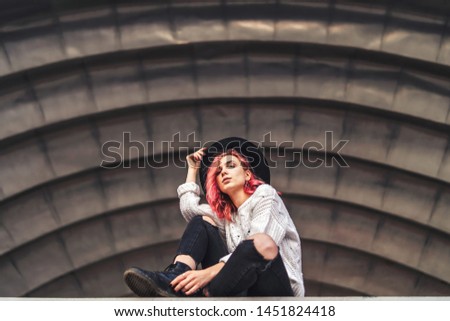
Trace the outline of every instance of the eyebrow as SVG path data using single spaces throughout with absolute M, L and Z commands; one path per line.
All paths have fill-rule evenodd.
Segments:
M 234 163 L 234 160 L 230 160 L 226 162 L 225 165 L 226 166 L 227 166 L 231 163 Z M 222 168 L 220 164 L 218 166 L 218 170 L 222 170 Z

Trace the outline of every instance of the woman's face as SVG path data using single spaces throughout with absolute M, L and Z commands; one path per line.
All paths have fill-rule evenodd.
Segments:
M 216 181 L 221 192 L 222 192 L 228 195 L 240 189 L 243 189 L 245 182 L 250 179 L 251 175 L 249 170 L 245 170 L 241 165 L 240 160 L 236 156 L 230 155 L 226 155 L 221 158 L 217 168 L 218 174 L 216 177 Z

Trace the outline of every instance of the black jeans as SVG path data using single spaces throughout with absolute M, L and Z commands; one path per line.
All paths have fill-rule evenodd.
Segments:
M 252 240 L 245 240 L 239 244 L 229 259 L 216 277 L 210 283 L 207 287 L 208 291 L 211 296 L 240 296 L 244 295 L 253 296 L 294 296 L 289 280 L 285 266 L 279 253 L 275 259 L 271 260 L 266 260 L 256 249 Z M 188 224 L 180 242 L 177 255 L 188 255 L 192 257 L 197 264 L 201 263 L 203 269 L 207 268 L 219 262 L 219 259 L 228 254 L 225 244 L 220 235 L 218 228 L 206 221 L 200 216 L 196 216 Z

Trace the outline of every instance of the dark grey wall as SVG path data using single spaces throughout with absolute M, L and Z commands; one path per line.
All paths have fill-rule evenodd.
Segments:
M 290 141 L 294 145 L 282 158 L 275 150 L 267 153 L 279 165 L 294 154 L 302 153 L 305 142 L 316 141 L 325 145 L 325 131 L 332 131 L 334 144 L 341 140 L 349 140 L 341 152 L 349 167 L 289 168 L 280 165 L 272 169 L 272 183 L 282 194 L 303 240 L 303 263 L 308 295 L 354 295 L 407 296 L 450 295 L 450 41 L 449 4 L 445 1 L 174 1 L 20 1 L 0 1 L 0 296 L 85 297 L 113 297 L 131 295 L 122 281 L 122 271 L 132 264 L 155 270 L 168 265 L 185 224 L 179 214 L 176 187 L 184 181 L 185 169 L 175 166 L 173 160 L 185 156 L 186 150 L 165 151 L 159 144 L 180 133 L 182 139 L 193 133 L 201 143 L 233 135 L 261 142 L 267 132 L 278 143 Z M 155 141 L 155 149 L 140 154 L 136 148 L 121 153 L 130 168 L 101 168 L 103 143 L 113 140 L 122 141 L 123 132 L 130 132 L 133 141 Z M 148 155 L 170 162 L 170 167 L 139 166 Z M 313 155 L 326 158 L 323 150 Z

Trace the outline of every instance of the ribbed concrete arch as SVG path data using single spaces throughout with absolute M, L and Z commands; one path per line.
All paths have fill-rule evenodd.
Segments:
M 445 239 L 446 234 L 395 216 L 387 213 L 379 212 L 366 208 L 352 205 L 337 201 L 331 201 L 324 199 L 309 198 L 301 199 L 287 197 L 286 203 L 303 238 L 310 240 L 315 240 L 343 246 L 376 256 L 385 258 L 397 264 L 403 265 L 408 268 L 434 277 L 443 281 L 449 282 L 446 263 L 442 264 L 438 261 L 430 260 L 431 257 L 441 257 L 443 262 L 450 259 L 446 249 L 447 243 Z M 431 246 L 432 243 L 443 246 Z
M 104 56 L 32 71 L 5 78 L 0 95 L 0 100 L 4 106 L 1 112 L 3 125 L 0 134 L 5 138 L 65 120 L 141 104 L 187 99 L 201 99 L 219 97 L 303 97 L 354 104 L 413 116 L 439 123 L 450 124 L 448 101 L 449 68 L 430 71 L 423 66 L 412 63 L 399 65 L 398 60 L 388 55 L 383 55 L 375 62 L 374 57 L 363 53 L 356 55 L 353 51 L 336 48 L 322 48 L 330 53 L 315 55 L 313 51 L 319 49 L 307 45 L 279 44 L 269 47 L 256 43 L 252 45 L 209 43 L 195 46 L 169 47 L 165 50 L 154 50 L 143 56 L 135 52 L 126 55 Z M 275 85 L 271 79 L 278 79 Z
M 344 289 L 343 293 L 358 292 L 367 295 L 394 295 L 400 289 L 407 295 L 423 295 L 428 292 L 432 295 L 444 295 L 448 294 L 445 284 L 435 279 L 385 260 L 343 247 L 321 242 L 310 241 L 306 238 L 303 242 L 304 251 L 311 257 L 310 262 L 304 264 L 304 270 L 310 275 L 306 279 L 307 284 L 311 282 Z M 122 268 L 131 262 L 136 262 L 142 266 L 150 268 L 164 268 L 164 264 L 159 258 L 169 260 L 171 258 L 166 255 L 168 251 L 175 251 L 177 242 L 167 242 L 137 249 L 108 258 L 62 276 L 43 285 L 37 289 L 28 293 L 27 296 L 48 296 L 57 289 L 65 289 L 69 292 L 64 296 L 128 296 L 130 291 L 121 284 L 112 284 L 113 291 L 105 289 L 104 280 L 113 280 L 120 274 Z M 350 272 L 352 266 L 358 266 L 358 272 Z M 99 275 L 103 280 L 95 280 Z M 334 272 L 327 274 L 327 270 Z M 336 295 L 341 295 L 337 291 Z
M 369 4 L 359 1 L 350 2 L 332 1 L 265 2 L 261 1 L 249 2 L 212 0 L 198 3 L 188 3 L 181 1 L 159 4 L 138 1 L 132 4 L 112 4 L 101 2 L 85 11 L 81 10 L 66 11 L 56 4 L 45 15 L 15 23 L 11 22 L 3 28 L 1 73 L 5 74 L 71 58 L 121 50 L 202 41 L 243 40 L 311 42 L 326 44 L 336 44 L 384 51 L 449 65 L 449 28 L 447 22 L 448 6 L 441 11 L 436 7 L 434 11 L 426 14 L 418 8 L 411 10 L 412 5 L 407 9 L 394 3 L 379 1 Z
M 105 214 L 97 217 L 64 227 L 17 248 L 4 255 L 1 265 L 9 267 L 9 274 L 2 276 L 2 282 L 7 288 L 19 285 L 24 286 L 28 292 L 54 279 L 111 257 L 134 249 L 175 240 L 180 236 L 185 226 L 184 221 L 180 216 L 177 202 L 172 201 L 171 203 L 148 206 L 119 211 L 109 214 Z M 21 285 L 10 280 L 21 279 Z M 22 296 L 26 293 L 18 293 Z
M 17 269 L 17 275 L 12 279 L 11 273 L 4 275 L 3 285 L 19 278 L 32 290 L 70 271 L 79 269 L 86 265 L 91 265 L 124 251 L 128 251 L 155 243 L 159 243 L 175 239 L 181 234 L 184 224 L 178 213 L 178 203 L 175 198 L 170 203 L 148 204 L 111 212 L 70 224 L 8 252 L 2 265 L 8 265 Z M 297 201 L 295 197 L 285 197 L 286 203 L 296 224 L 304 240 L 312 239 L 356 249 L 369 255 L 387 258 L 394 263 L 415 271 L 446 281 L 446 265 L 434 259 L 441 258 L 444 263 L 448 256 L 448 245 L 445 236 L 418 225 L 408 224 L 407 220 L 401 220 L 365 209 L 354 209 L 337 201 L 335 206 L 329 206 L 329 200 L 317 200 L 313 202 Z M 36 270 L 42 268 L 41 260 L 48 263 L 44 279 L 35 278 Z
M 27 292 L 26 296 L 37 297 L 111 297 L 130 296 L 131 293 L 124 283 L 116 281 L 122 279 L 123 269 L 132 266 L 144 266 L 150 268 L 164 269 L 165 263 L 173 259 L 172 253 L 176 251 L 177 245 L 177 241 L 172 241 L 141 248 L 109 258 L 64 275 L 41 287 L 33 291 Z
M 156 170 L 140 169 L 132 169 L 93 171 L 89 171 L 81 175 L 73 175 L 65 180 L 57 181 L 50 185 L 33 190 L 7 202 L 2 207 L 1 215 L 2 221 L 2 253 L 31 240 L 38 236 L 73 223 L 108 212 L 146 202 L 158 201 L 176 197 L 176 188 L 185 170 L 184 168 L 169 167 Z M 30 219 L 29 215 L 30 211 L 36 213 Z
M 344 156 L 350 156 L 395 167 L 423 175 L 447 181 L 450 174 L 449 137 L 445 127 L 439 130 L 412 125 L 405 121 L 391 120 L 387 115 L 377 117 L 364 114 L 360 111 L 354 112 L 337 108 L 321 108 L 290 102 L 268 103 L 246 100 L 237 102 L 205 103 L 201 106 L 192 104 L 168 111 L 166 108 L 153 111 L 148 108 L 137 109 L 133 114 L 82 120 L 73 124 L 58 128 L 52 127 L 47 131 L 13 141 L 4 150 L 4 154 L 0 156 L 0 162 L 4 168 L 10 168 L 9 172 L 4 173 L 2 181 L 3 200 L 44 182 L 94 168 L 111 159 L 102 148 L 104 144 L 111 141 L 118 142 L 122 148 L 115 148 L 125 160 L 139 152 L 142 156 L 159 152 L 163 146 L 158 144 L 148 147 L 147 142 L 171 142 L 179 132 L 181 140 L 185 140 L 194 132 L 198 133 L 195 138 L 205 141 L 213 140 L 217 135 L 214 130 L 218 124 L 226 124 L 225 135 L 236 135 L 247 136 L 257 142 L 262 142 L 266 136 L 270 125 L 270 138 L 278 143 L 291 142 L 289 148 L 301 148 L 311 141 L 317 142 L 323 146 L 332 146 L 340 140 L 352 142 L 338 151 Z M 34 150 L 34 158 L 26 158 L 30 150 Z M 23 158 L 22 166 L 11 160 Z M 169 129 L 163 134 L 158 132 L 158 127 Z M 311 120 L 320 120 L 319 125 L 312 125 Z M 369 126 L 376 130 L 369 134 L 366 130 Z M 70 160 L 74 152 L 78 156 L 76 161 Z M 267 119 L 260 117 L 261 114 L 272 116 Z M 332 135 L 327 138 L 326 131 L 332 131 Z M 124 139 L 124 132 L 129 133 L 129 138 Z M 16 148 L 22 144 L 23 148 Z
M 274 169 L 274 183 L 282 190 L 294 191 L 301 194 L 337 199 L 382 211 L 387 211 L 395 215 L 425 224 L 429 223 L 440 207 L 445 207 L 445 198 L 440 198 L 442 194 L 446 195 L 446 189 L 431 182 L 427 183 L 419 178 L 415 178 L 408 175 L 384 168 L 378 168 L 365 163 L 349 162 L 349 168 L 327 167 L 321 167 L 313 170 L 303 167 L 299 167 L 284 171 L 277 168 Z M 446 218 L 446 209 L 442 208 L 442 215 Z M 439 228 L 443 227 L 438 223 Z
M 185 223 L 179 215 L 175 188 L 184 180 L 185 169 L 178 166 L 188 150 L 164 146 L 179 133 L 182 140 L 192 133 L 201 144 L 226 136 L 243 136 L 269 147 L 264 135 L 270 133 L 278 148 L 265 153 L 277 166 L 272 169 L 272 184 L 281 192 L 302 237 L 304 270 L 308 295 L 449 295 L 450 291 L 450 90 L 450 6 L 441 0 L 399 2 L 395 1 L 254 1 L 150 2 L 142 1 L 39 1 L 19 0 L 0 3 L 0 296 L 105 297 L 131 295 L 121 280 L 124 268 L 134 265 L 157 269 L 169 264 Z M 101 169 L 103 143 L 122 140 L 125 132 L 130 132 L 131 148 L 119 152 L 125 164 L 114 161 L 107 169 Z M 315 160 L 332 161 L 339 153 L 350 167 L 331 166 L 307 167 L 297 161 L 307 153 L 309 141 L 329 147 L 309 154 Z M 160 167 L 138 168 L 149 154 Z M 341 151 L 329 150 L 343 139 L 349 141 Z M 154 148 L 145 150 L 139 143 L 154 142 Z M 326 132 L 333 132 L 333 142 L 325 140 Z M 185 145 L 192 151 L 196 146 L 191 141 Z M 166 160 L 171 166 L 160 166 Z
M 305 282 L 305 287 L 308 288 L 308 295 L 311 296 L 332 297 L 337 296 L 351 296 L 356 297 L 367 296 L 367 294 L 356 291 L 346 288 L 339 286 L 331 285 L 319 282 L 307 280 Z
M 304 253 L 310 257 L 310 262 L 304 263 L 305 273 L 308 272 L 308 279 L 317 282 L 354 289 L 358 289 L 362 292 L 372 296 L 385 295 L 394 295 L 399 292 L 405 293 L 406 296 L 423 295 L 430 293 L 429 295 L 447 295 L 448 290 L 445 284 L 409 269 L 396 265 L 391 262 L 378 259 L 356 251 L 325 243 L 318 242 L 306 243 Z
M 104 176 L 101 177 L 102 183 L 98 184 L 99 187 L 108 186 L 108 182 L 113 181 L 117 181 L 117 178 L 126 182 L 115 186 L 111 186 L 109 190 L 118 191 L 122 191 L 126 189 L 128 193 L 131 193 L 135 196 L 132 198 L 127 197 L 122 199 L 117 199 L 113 196 L 118 194 L 112 194 L 111 199 L 114 203 L 112 204 L 118 204 L 119 206 L 123 206 L 122 202 L 137 202 L 145 200 L 147 194 L 137 193 L 137 194 L 130 190 L 130 183 L 136 188 L 141 189 L 146 186 L 148 186 L 144 189 L 151 193 L 151 187 L 149 191 L 148 189 L 149 182 L 148 184 L 149 179 L 153 181 L 156 179 L 154 175 L 143 175 L 137 170 L 131 171 L 128 169 L 122 170 L 123 174 L 118 171 L 104 170 Z M 291 188 L 287 187 L 286 190 L 296 190 L 307 195 L 313 195 L 319 193 L 315 189 L 314 180 L 310 182 L 308 180 L 308 176 L 303 174 L 299 174 L 295 175 L 295 171 L 301 170 L 303 168 L 295 168 L 291 170 L 291 174 L 287 170 L 286 173 L 291 176 L 288 178 L 283 178 L 282 174 L 276 176 L 275 174 L 276 180 L 283 180 L 291 185 L 296 183 L 292 180 L 300 179 L 302 183 L 300 188 Z M 359 193 L 360 197 L 356 200 L 348 197 L 353 193 L 351 193 L 344 191 L 341 196 L 338 194 L 331 192 L 336 189 L 336 182 L 325 183 L 325 185 L 323 181 L 321 183 L 324 188 L 322 191 L 323 192 L 329 191 L 329 194 L 326 193 L 321 196 L 331 198 L 336 197 L 337 199 L 341 199 L 348 202 L 356 202 L 364 205 L 364 193 Z M 11 210 L 6 209 L 3 213 L 13 213 L 8 216 L 14 220 L 8 223 L 8 217 L 4 217 L 3 221 L 7 228 L 9 228 L 9 234 L 14 235 L 17 239 L 21 235 L 18 230 L 11 229 L 10 226 L 15 226 L 18 222 L 19 218 L 17 215 L 18 211 L 14 208 Z M 432 264 L 432 269 L 434 273 L 438 276 L 445 277 L 447 273 L 445 265 L 446 259 L 443 260 L 443 265 L 439 265 Z M 358 165 L 357 161 L 353 162 L 355 163 L 350 163 L 350 167 L 346 170 L 354 171 L 362 168 L 363 172 L 369 173 L 372 171 L 367 169 L 369 165 L 365 163 Z M 29 226 L 25 226 L 21 228 L 25 233 L 28 236 L 33 234 L 34 222 L 26 219 L 22 221 L 28 222 Z M 52 220 L 52 214 L 55 215 L 55 212 L 59 213 L 60 213 L 60 207 L 56 211 L 52 204 L 46 203 L 51 208 L 47 210 L 47 215 L 48 219 Z M 177 182 L 176 178 L 171 182 L 169 178 L 169 186 L 166 190 L 167 194 L 175 190 Z M 47 222 L 40 216 L 36 216 L 36 218 L 39 222 L 41 226 L 48 227 L 53 225 L 53 223 Z M 442 250 L 436 251 L 434 248 L 434 253 L 429 255 L 436 257 L 445 257 L 445 239 L 443 245 L 444 252 L 442 254 Z M 414 251 L 402 252 L 405 253 L 415 253 L 414 250 L 420 249 L 422 244 L 424 244 L 426 237 L 422 236 L 423 237 L 418 237 L 419 239 L 418 247 L 412 249 Z M 155 174 L 162 176 L 156 181 L 162 182 L 163 179 L 168 179 L 169 177 L 165 173 L 158 170 L 154 170 Z M 425 224 L 427 223 L 427 216 L 423 217 L 415 218 Z M 59 204 L 63 204 L 67 199 L 67 195 L 63 194 L 63 197 L 60 198 Z M 385 255 L 396 255 L 392 251 L 395 249 L 391 246 L 387 246 L 389 249 L 389 254 L 386 253 Z M 25 250 L 21 249 L 20 253 L 36 253 L 36 250 Z M 183 169 L 177 169 L 179 172 L 171 177 L 182 176 L 183 174 Z M 349 181 L 348 183 L 342 183 L 342 187 L 343 186 L 347 189 L 351 189 L 351 185 Z M 71 175 L 71 179 L 78 183 L 79 179 L 77 175 Z M 109 248 L 105 245 L 101 246 L 100 242 L 96 242 L 99 248 Z M 320 168 L 315 170 L 315 175 L 317 178 L 317 171 L 325 171 L 329 169 L 325 169 L 323 170 Z M 105 192 L 108 196 L 108 189 L 104 191 L 97 192 L 97 195 L 100 195 Z M 386 179 L 387 175 L 386 173 L 380 175 L 383 181 Z M 323 177 L 337 177 L 337 175 L 327 175 L 322 174 Z M 45 195 L 43 200 L 50 200 L 55 201 L 54 197 L 45 198 Z M 363 182 L 370 185 L 370 180 L 364 178 Z M 397 197 L 397 199 L 394 199 L 397 204 L 401 201 L 401 197 Z M 353 176 L 362 177 L 361 173 L 355 175 L 347 174 L 351 177 Z M 86 176 L 92 176 L 91 171 L 90 170 L 86 172 Z M 14 202 L 14 204 L 21 204 L 21 206 L 26 203 L 22 201 L 20 202 Z M 410 215 L 405 215 L 410 221 L 412 218 L 410 213 L 406 213 Z M 37 229 L 34 233 L 38 234 L 44 231 Z M 28 210 L 23 210 L 19 211 L 27 215 Z M 93 223 L 91 227 L 89 223 L 87 228 L 96 228 Z M 437 239 L 436 243 L 442 243 L 443 239 Z M 89 190 L 82 192 L 85 193 L 91 193 L 91 189 L 87 189 Z M 60 183 L 55 185 L 61 185 L 65 183 L 64 179 Z M 384 171 L 376 167 L 371 170 L 373 171 L 374 169 L 382 171 Z M 404 243 L 400 242 L 397 241 L 400 246 L 404 245 Z M 177 211 L 177 208 L 172 208 L 172 212 Z M 368 204 L 372 207 L 376 207 L 375 204 Z M 56 242 L 58 244 L 57 240 L 53 240 L 52 244 Z M 374 194 L 367 193 L 365 194 L 373 196 Z M 274 184 L 281 186 L 281 184 L 277 184 L 275 180 Z M 339 240 L 332 240 L 335 242 L 339 243 Z M 335 168 L 330 168 L 330 170 L 335 171 Z M 414 176 L 412 179 L 410 176 L 409 180 L 414 180 Z M 320 204 L 317 204 L 316 212 Z M 295 210 L 291 210 L 294 216 Z M 52 252 L 56 251 L 52 246 Z M 97 175 L 93 175 L 95 180 Z M 119 185 L 125 185 L 126 187 L 122 187 Z M 361 185 L 357 188 L 361 190 Z M 379 211 L 384 209 L 379 207 Z M 414 230 L 409 231 L 414 234 Z M 36 246 L 33 242 L 31 246 Z M 161 193 L 159 196 L 166 195 Z M 60 189 L 56 188 L 54 189 L 57 191 Z M 393 215 L 399 215 L 394 212 Z M 33 263 L 29 266 L 35 266 Z M 43 243 L 37 242 L 38 245 Z M 280 169 L 275 169 L 273 170 L 277 171 Z M 388 188 L 391 186 L 387 186 L 384 188 Z M 153 189 L 157 189 L 157 187 L 153 187 Z M 101 233 L 93 233 L 97 235 Z M 346 169 L 341 169 L 342 172 Z M 85 180 L 81 179 L 82 183 Z M 388 195 L 388 192 L 383 194 Z M 328 183 L 331 186 L 327 186 Z M 137 192 L 140 190 L 134 190 Z M 372 228 L 376 228 L 373 225 Z M 90 239 L 89 243 L 90 245 L 91 241 Z M 415 263 L 409 263 L 413 265 Z M 29 273 L 32 275 L 35 273 Z M 283 167 L 280 168 L 283 170 Z M 418 214 L 422 213 L 417 212 Z M 33 204 L 32 202 L 29 204 Z
M 139 159 L 129 168 L 112 170 L 108 169 L 100 171 L 90 169 L 54 180 L 30 190 L 8 200 L 1 206 L 2 232 L 2 253 L 6 252 L 10 249 L 32 240 L 37 236 L 89 217 L 137 204 L 175 197 L 175 191 L 184 174 L 185 168 L 173 166 L 167 168 L 145 169 L 136 166 L 145 164 L 145 159 Z M 445 233 L 450 230 L 446 216 L 446 199 L 450 191 L 447 183 L 416 176 L 388 167 L 381 167 L 375 163 L 362 162 L 355 158 L 346 158 L 349 168 L 337 170 L 335 167 L 310 169 L 304 168 L 297 164 L 295 168 L 285 169 L 283 164 L 290 164 L 295 157 L 288 151 L 285 158 L 277 158 L 269 153 L 266 157 L 279 167 L 273 169 L 274 176 L 273 183 L 283 191 L 294 191 L 298 194 L 321 197 L 355 204 L 391 214 Z M 165 163 L 171 164 L 185 157 L 177 154 L 172 159 L 165 159 L 160 155 L 154 155 L 157 159 L 161 158 Z M 366 177 L 360 183 L 352 182 L 351 177 Z M 35 215 L 30 220 L 28 211 L 34 211 Z M 408 187 L 422 185 L 421 190 Z M 324 154 L 315 156 L 325 160 Z M 76 207 L 81 202 L 85 205 L 80 208 Z

